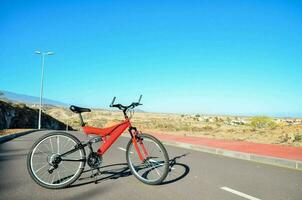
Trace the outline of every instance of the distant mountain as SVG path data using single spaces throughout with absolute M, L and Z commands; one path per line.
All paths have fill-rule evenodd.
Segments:
M 20 94 L 12 92 L 4 91 L 5 90 L 0 90 L 0 99 L 6 99 L 12 102 L 17 102 L 29 104 L 39 104 L 40 98 L 38 97 L 28 95 Z M 61 106 L 65 107 L 69 105 L 68 104 L 53 100 L 49 99 L 43 98 L 43 104 L 57 106 Z

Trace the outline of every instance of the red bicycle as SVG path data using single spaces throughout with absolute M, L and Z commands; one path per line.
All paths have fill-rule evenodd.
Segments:
M 114 104 L 116 98 L 114 97 L 110 107 L 115 107 L 123 111 L 125 119 L 120 123 L 110 127 L 104 128 L 98 128 L 90 126 L 86 126 L 80 113 L 92 111 L 87 108 L 83 108 L 71 105 L 70 110 L 79 115 L 81 125 L 85 134 L 92 137 L 86 141 L 81 142 L 74 136 L 65 132 L 54 132 L 44 135 L 34 143 L 28 154 L 27 165 L 29 173 L 35 182 L 44 187 L 54 189 L 67 187 L 77 180 L 81 175 L 87 163 L 90 168 L 93 178 L 93 171 L 96 170 L 100 173 L 99 169 L 102 163 L 103 156 L 106 152 L 123 132 L 128 128 L 131 138 L 126 148 L 126 159 L 130 170 L 135 177 L 144 183 L 153 185 L 161 183 L 167 176 L 169 168 L 169 159 L 166 149 L 160 141 L 151 135 L 142 133 L 132 126 L 130 121 L 131 117 L 128 117 L 127 113 L 140 105 L 141 95 L 138 102 L 134 102 L 128 106 L 118 104 Z M 92 144 L 98 142 L 103 142 L 97 151 L 93 150 Z M 88 157 L 86 152 L 87 146 L 89 151 Z

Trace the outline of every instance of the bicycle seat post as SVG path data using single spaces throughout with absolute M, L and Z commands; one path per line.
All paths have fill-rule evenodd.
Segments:
M 79 114 L 80 122 L 80 123 L 82 127 L 86 125 L 85 124 L 82 117 L 81 113 L 77 113 Z

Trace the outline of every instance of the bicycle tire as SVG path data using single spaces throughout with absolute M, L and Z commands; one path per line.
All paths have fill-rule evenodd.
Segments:
M 56 137 L 56 135 L 58 140 L 58 136 L 67 138 L 68 143 L 72 142 L 70 149 L 73 146 L 80 144 L 80 141 L 74 136 L 68 133 L 64 132 L 53 132 L 45 135 L 38 139 L 32 146 L 28 154 L 27 159 L 27 165 L 28 171 L 32 179 L 38 184 L 43 187 L 50 189 L 58 189 L 68 187 L 78 179 L 84 170 L 86 161 L 78 161 L 80 164 L 77 170 L 74 175 L 73 174 L 71 178 L 67 176 L 68 180 L 61 183 L 62 184 L 47 183 L 48 182 L 42 180 L 42 178 L 38 176 L 34 169 L 34 161 L 33 163 L 34 156 L 33 156 L 36 150 L 38 150 L 39 145 L 42 145 L 48 138 L 51 144 L 51 149 L 55 147 L 52 146 L 52 137 Z M 81 159 L 82 159 L 86 158 L 86 154 L 84 148 L 81 148 L 75 152 L 80 152 Z M 49 158 L 47 152 L 43 152 L 41 151 L 44 157 L 47 155 L 46 160 L 48 162 Z M 63 167 L 62 163 L 65 161 L 63 161 L 57 166 L 63 168 Z M 60 143 L 57 143 L 58 150 L 59 152 Z M 60 176 L 58 175 L 59 180 L 61 180 Z M 50 168 L 51 165 L 48 163 Z M 51 157 L 53 154 L 54 156 L 53 151 Z M 67 145 L 65 142 L 65 146 Z M 40 157 L 42 158 L 42 154 Z M 43 159 L 41 159 L 43 163 Z M 44 161 L 46 164 L 44 165 L 48 164 Z M 54 171 L 57 170 L 56 168 Z M 50 174 L 52 173 L 47 172 Z M 49 148 L 48 151 L 50 151 Z
M 137 179 L 146 184 L 153 185 L 157 185 L 161 183 L 166 177 L 168 173 L 169 169 L 169 159 L 168 154 L 163 144 L 156 138 L 151 135 L 147 134 L 139 134 L 139 138 L 142 139 L 145 147 L 150 154 L 154 152 L 154 148 L 150 153 L 150 149 L 148 148 L 148 144 L 147 142 L 153 143 L 158 147 L 160 151 L 158 152 L 162 153 L 161 158 L 162 160 L 158 161 L 154 160 L 152 162 L 153 163 L 159 164 L 157 165 L 150 164 L 151 162 L 148 164 L 151 169 L 151 170 L 145 167 L 142 168 L 142 166 L 147 165 L 142 163 L 141 162 L 141 166 L 135 166 L 133 161 L 132 158 L 134 158 L 139 159 L 135 149 L 133 149 L 134 146 L 132 140 L 130 140 L 127 146 L 126 151 L 126 157 L 129 168 L 132 173 Z M 152 168 L 158 174 L 158 178 L 149 180 L 147 176 L 149 176 L 151 172 Z M 138 171 L 146 169 L 148 171 L 144 172 L 144 171 L 140 172 Z M 147 156 L 150 158 L 155 158 L 151 155 Z M 161 166 L 163 167 L 158 167 L 156 166 Z M 163 173 L 159 173 L 159 171 L 161 172 Z M 147 161 L 144 162 L 148 162 L 148 159 Z

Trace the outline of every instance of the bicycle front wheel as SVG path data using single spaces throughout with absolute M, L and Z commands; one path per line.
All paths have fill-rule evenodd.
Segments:
M 146 134 L 139 134 L 137 137 L 137 144 L 140 151 L 144 158 L 143 162 L 139 157 L 132 140 L 130 140 L 127 146 L 126 155 L 127 162 L 130 169 L 132 173 L 135 177 L 141 181 L 146 184 L 155 185 L 160 184 L 166 177 L 168 173 L 169 167 L 169 160 L 167 152 L 165 148 L 161 142 L 153 136 Z
M 70 134 L 63 132 L 54 132 L 45 135 L 36 141 L 32 147 L 28 154 L 27 161 L 27 165 L 29 173 L 35 182 L 42 186 L 46 188 L 54 189 L 63 188 L 68 186 L 78 179 L 82 172 L 85 166 L 85 159 L 86 157 L 85 150 L 81 148 L 71 153 L 64 156 L 60 156 L 74 148 L 81 143 L 76 137 Z

